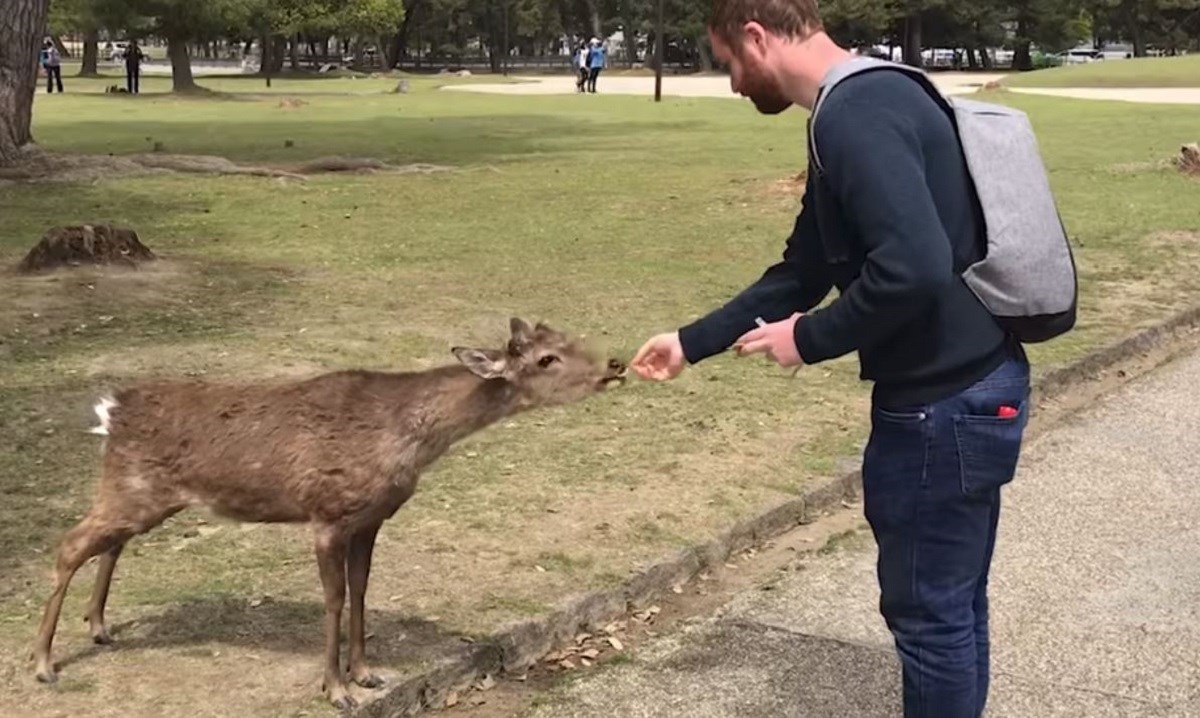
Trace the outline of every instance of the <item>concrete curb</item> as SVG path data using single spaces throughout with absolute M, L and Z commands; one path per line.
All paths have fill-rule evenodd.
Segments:
M 469 685 L 481 675 L 520 672 L 557 647 L 569 643 L 579 631 L 594 630 L 625 615 L 632 608 L 645 605 L 714 566 L 723 565 L 730 556 L 816 519 L 819 514 L 858 494 L 861 488 L 861 472 L 856 469 L 757 515 L 744 519 L 713 540 L 681 550 L 645 568 L 617 587 L 588 593 L 568 600 L 549 615 L 512 625 L 400 684 L 360 708 L 355 715 L 375 717 L 416 715 L 429 708 L 441 708 L 449 691 Z M 1095 351 L 1065 367 L 1050 372 L 1034 381 L 1034 397 L 1051 399 L 1125 361 L 1158 348 L 1200 326 L 1199 305 L 1117 343 Z

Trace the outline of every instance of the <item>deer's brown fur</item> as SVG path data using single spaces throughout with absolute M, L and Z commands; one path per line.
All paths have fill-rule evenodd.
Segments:
M 343 371 L 287 383 L 225 384 L 198 382 L 149 382 L 121 390 L 96 407 L 107 439 L 101 477 L 91 510 L 64 538 L 57 557 L 55 588 L 46 606 L 36 645 L 37 677 L 45 683 L 56 680 L 50 649 L 66 589 L 75 572 L 89 557 L 101 555 L 88 617 L 95 642 L 110 643 L 103 613 L 113 570 L 125 543 L 187 507 L 201 507 L 239 521 L 311 523 L 314 529 L 318 568 L 326 596 L 324 690 L 335 706 L 353 706 L 339 658 L 340 620 L 348 586 L 350 597 L 349 677 L 361 686 L 376 687 L 383 683 L 367 667 L 364 652 L 364 601 L 376 531 L 413 495 L 420 473 L 457 441 L 504 417 L 533 408 L 582 400 L 624 377 L 625 366 L 614 359 L 602 364 L 575 341 L 550 328 L 513 319 L 508 346 L 498 350 L 454 348 L 460 363 L 413 373 Z

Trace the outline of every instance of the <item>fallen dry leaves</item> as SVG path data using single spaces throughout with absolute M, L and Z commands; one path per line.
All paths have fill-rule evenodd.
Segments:
M 573 644 L 551 652 L 542 657 L 542 662 L 553 669 L 557 668 L 565 671 L 574 670 L 580 666 L 587 668 L 599 661 L 605 652 L 620 652 L 625 650 L 625 645 L 620 636 L 628 631 L 631 625 L 638 626 L 648 635 L 656 635 L 648 628 L 662 612 L 661 606 L 653 605 L 634 612 L 631 619 L 624 619 L 611 622 L 595 633 L 581 632 L 574 636 Z

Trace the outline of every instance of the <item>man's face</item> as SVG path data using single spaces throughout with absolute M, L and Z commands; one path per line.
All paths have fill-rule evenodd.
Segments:
M 789 108 L 792 102 L 785 97 L 774 74 L 770 71 L 771 57 L 771 39 L 758 27 L 743 34 L 740 40 L 735 40 L 736 48 L 709 30 L 709 37 L 715 59 L 729 68 L 732 91 L 750 99 L 761 113 L 771 115 L 778 114 Z

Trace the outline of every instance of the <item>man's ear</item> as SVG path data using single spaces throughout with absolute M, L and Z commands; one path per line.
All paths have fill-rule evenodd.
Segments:
M 501 352 L 495 350 L 477 349 L 462 347 L 453 347 L 452 352 L 456 358 L 474 374 L 486 380 L 506 377 L 507 363 Z

